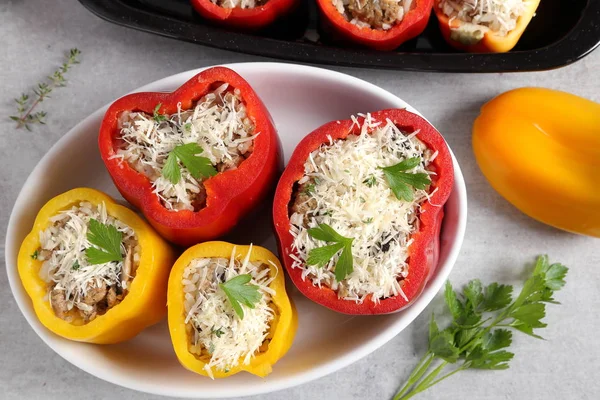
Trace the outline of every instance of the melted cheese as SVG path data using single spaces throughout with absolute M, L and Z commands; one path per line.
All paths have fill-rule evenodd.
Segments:
M 414 0 L 331 0 L 339 13 L 343 15 L 346 20 L 355 25 L 362 28 L 367 28 L 387 30 L 391 29 L 394 24 L 401 22 L 406 14 L 411 8 Z
M 208 356 L 209 360 L 205 366 L 206 372 L 213 378 L 213 369 L 226 371 L 240 364 L 249 364 L 252 358 L 256 355 L 267 338 L 274 315 L 270 297 L 276 293 L 268 287 L 275 277 L 271 273 L 268 265 L 248 261 L 251 249 L 243 260 L 235 259 L 235 247 L 230 258 L 201 258 L 193 260 L 184 272 L 182 283 L 185 295 L 185 303 L 186 323 L 191 329 L 189 350 L 198 356 Z M 219 287 L 219 283 L 223 283 L 241 274 L 248 274 L 252 277 L 250 284 L 258 285 L 261 298 L 251 309 L 242 304 L 244 315 L 243 320 L 236 314 L 225 294 Z
M 124 257 L 127 250 L 124 243 L 134 239 L 134 233 L 132 229 L 120 221 L 108 215 L 104 202 L 95 207 L 86 201 L 79 204 L 58 214 L 50 219 L 51 226 L 40 232 L 39 236 L 41 247 L 38 258 L 43 263 L 39 273 L 40 278 L 49 284 L 52 290 L 64 290 L 67 303 L 68 311 L 76 307 L 84 311 L 89 311 L 89 306 L 82 301 L 89 289 L 104 286 L 118 285 L 126 291 L 128 279 L 123 276 L 123 262 L 110 262 L 102 264 L 90 265 L 87 260 L 85 250 L 92 246 L 87 237 L 89 221 L 93 218 L 104 224 L 114 225 L 122 234 L 121 253 Z M 135 251 L 134 262 L 139 262 L 139 251 Z
M 466 23 L 474 25 L 474 27 L 488 29 L 502 35 L 506 35 L 516 27 L 517 18 L 522 15 L 526 8 L 527 0 L 445 0 L 439 4 L 444 13 L 452 19 L 457 18 Z
M 426 190 L 414 190 L 414 201 L 406 202 L 396 199 L 380 168 L 397 164 L 406 158 L 421 157 L 422 161 L 412 172 L 435 174 L 428 167 L 435 155 L 415 136 L 418 132 L 407 134 L 401 131 L 390 121 L 375 121 L 368 114 L 359 135 L 350 135 L 344 140 L 331 141 L 312 152 L 304 166 L 305 175 L 298 183 L 312 185 L 308 200 L 297 208 L 306 210 L 294 212 L 291 216 L 291 233 L 294 237 L 292 256 L 294 260 L 292 267 L 303 269 L 302 277 L 309 280 L 316 286 L 326 286 L 336 290 L 340 298 L 361 302 L 371 293 L 373 301 L 402 293 L 401 280 L 411 274 L 407 267 L 408 248 L 412 242 L 411 235 L 419 226 L 420 204 L 430 196 Z M 322 223 L 328 224 L 343 236 L 353 238 L 352 250 L 354 271 L 341 282 L 335 282 L 334 270 L 339 254 L 323 267 L 305 265 L 309 251 L 326 244 L 308 235 L 308 229 Z
M 203 150 L 200 156 L 208 158 L 213 165 L 224 165 L 226 169 L 234 169 L 240 161 L 240 156 L 252 150 L 252 141 L 258 134 L 253 135 L 254 126 L 246 114 L 246 108 L 240 99 L 238 90 L 227 91 L 229 84 L 225 83 L 198 101 L 194 109 L 185 111 L 178 104 L 178 113 L 167 117 L 167 121 L 157 121 L 151 116 L 141 112 L 124 112 L 120 119 L 121 138 L 125 143 L 113 158 L 119 158 L 128 162 L 139 172 L 143 173 L 153 182 L 154 192 L 169 210 L 195 210 L 194 201 L 198 194 L 204 192 L 203 179 L 195 179 L 180 162 L 181 178 L 177 185 L 160 175 L 169 154 L 176 146 L 196 142 Z

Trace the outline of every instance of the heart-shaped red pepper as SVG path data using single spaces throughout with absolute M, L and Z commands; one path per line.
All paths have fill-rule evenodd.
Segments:
M 277 175 L 280 158 L 279 140 L 271 117 L 261 100 L 248 83 L 233 70 L 223 67 L 214 67 L 201 72 L 171 93 L 146 92 L 127 95 L 114 102 L 107 111 L 102 122 L 99 135 L 99 146 L 102 159 L 114 183 L 124 198 L 141 211 L 155 229 L 165 238 L 177 244 L 186 246 L 219 237 L 230 231 L 245 214 L 258 205 L 269 191 Z M 119 147 L 121 134 L 119 126 L 119 118 L 123 112 L 138 111 L 152 115 L 156 106 L 160 104 L 160 114 L 175 114 L 180 103 L 182 110 L 193 108 L 195 102 L 223 83 L 228 83 L 231 88 L 238 89 L 248 116 L 253 123 L 258 136 L 254 138 L 254 151 L 235 169 L 219 173 L 203 182 L 207 195 L 206 206 L 196 211 L 185 210 L 175 211 L 167 209 L 153 191 L 152 182 L 143 174 L 137 171 L 119 157 L 114 157 Z

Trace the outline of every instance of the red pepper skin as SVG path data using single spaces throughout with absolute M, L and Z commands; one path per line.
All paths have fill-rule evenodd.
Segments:
M 201 72 L 171 93 L 148 92 L 131 94 L 121 98 L 111 105 L 105 115 L 101 125 L 98 142 L 102 159 L 115 185 L 124 198 L 141 211 L 150 223 L 163 237 L 176 244 L 187 246 L 219 237 L 231 230 L 246 213 L 257 206 L 268 193 L 278 175 L 280 160 L 279 140 L 271 117 L 261 100 L 247 82 L 233 70 L 223 67 L 214 67 Z M 177 104 L 181 103 L 181 109 L 190 109 L 196 101 L 223 81 L 229 83 L 232 87 L 240 90 L 240 95 L 246 105 L 247 115 L 255 125 L 255 132 L 260 133 L 254 140 L 254 149 L 251 155 L 239 165 L 238 169 L 222 172 L 204 181 L 207 197 L 206 207 L 194 212 L 188 210 L 170 211 L 164 207 L 153 192 L 152 183 L 146 176 L 136 171 L 126 162 L 114 157 L 120 141 L 119 117 L 123 111 L 142 111 L 151 115 L 157 104 L 161 104 L 159 112 L 163 114 L 172 114 L 177 112 Z
M 304 164 L 311 152 L 328 143 L 330 136 L 333 140 L 346 138 L 350 134 L 359 134 L 364 118 L 358 118 L 358 125 L 349 120 L 333 121 L 322 126 L 308 135 L 299 143 L 279 181 L 274 198 L 273 213 L 274 224 L 278 242 L 280 258 L 294 284 L 307 297 L 313 301 L 337 312 L 355 315 L 392 313 L 409 306 L 420 294 L 436 268 L 439 256 L 439 241 L 441 225 L 444 214 L 443 207 L 451 192 L 454 180 L 453 162 L 448 148 L 443 138 L 437 130 L 420 116 L 401 109 L 392 109 L 370 113 L 375 121 L 384 121 L 388 119 L 405 132 L 419 131 L 417 137 L 433 151 L 440 152 L 432 163 L 437 174 L 432 176 L 432 191 L 437 188 L 430 201 L 422 203 L 419 230 L 412 235 L 413 242 L 409 248 L 409 272 L 401 288 L 409 301 L 399 295 L 383 299 L 376 303 L 371 300 L 370 295 L 361 303 L 340 299 L 335 291 L 325 286 L 320 288 L 314 285 L 308 280 L 302 280 L 302 268 L 293 268 L 292 249 L 293 237 L 290 233 L 289 205 L 292 199 L 294 184 L 304 176 Z
M 395 49 L 403 43 L 419 35 L 425 28 L 428 22 L 431 12 L 434 0 L 416 0 L 416 5 L 406 14 L 401 22 L 395 25 L 389 30 L 378 30 L 365 27 L 360 27 L 347 21 L 344 17 L 333 4 L 331 0 L 316 0 L 320 11 L 321 23 L 324 31 L 331 36 L 332 39 L 339 41 L 357 44 L 377 50 L 388 51 Z
M 270 25 L 277 19 L 295 10 L 298 6 L 301 0 L 270 0 L 264 5 L 249 9 L 235 8 L 225 8 L 213 3 L 209 0 L 191 0 L 191 3 L 195 10 L 203 17 L 220 25 L 250 31 L 262 29 Z

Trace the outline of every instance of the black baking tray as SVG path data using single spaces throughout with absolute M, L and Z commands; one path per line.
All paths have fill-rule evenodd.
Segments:
M 282 22 L 259 34 L 249 34 L 231 31 L 214 26 L 201 18 L 193 9 L 187 0 L 78 0 L 89 10 L 100 17 L 117 24 L 168 37 L 233 51 L 299 62 L 386 69 L 449 72 L 504 72 L 545 70 L 561 67 L 577 61 L 591 52 L 600 44 L 600 0 L 542 0 L 535 16 L 514 50 L 499 54 L 470 54 L 457 52 L 444 42 L 433 14 L 425 31 L 418 37 L 389 52 L 338 47 L 327 43 L 325 37 L 319 38 L 318 17 L 314 0 L 306 0 L 292 20 Z

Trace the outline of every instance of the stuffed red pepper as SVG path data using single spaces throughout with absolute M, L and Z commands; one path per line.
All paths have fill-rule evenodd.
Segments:
M 424 118 L 404 110 L 395 109 L 381 111 L 345 121 L 333 121 L 315 130 L 302 140 L 295 150 L 277 186 L 273 210 L 274 222 L 282 261 L 296 287 L 310 299 L 335 311 L 350 314 L 381 314 L 395 312 L 409 305 L 418 297 L 437 265 L 443 209 L 453 186 L 454 175 L 451 154 L 442 136 Z
M 256 30 L 264 28 L 270 25 L 276 20 L 284 16 L 291 14 L 299 5 L 301 0 L 191 0 L 191 4 L 198 13 L 205 18 L 212 21 L 217 24 L 230 27 L 246 30 Z
M 357 44 L 379 50 L 393 50 L 405 42 L 419 35 L 426 27 L 432 8 L 434 0 L 317 0 L 320 11 L 321 25 L 325 33 L 331 36 L 331 40 Z
M 256 93 L 244 79 L 228 68 L 216 67 L 201 72 L 172 93 L 134 93 L 121 98 L 110 106 L 101 124 L 99 142 L 101 156 L 116 186 L 125 199 L 141 210 L 150 223 L 168 240 L 181 245 L 188 245 L 216 238 L 228 232 L 240 218 L 259 203 L 269 190 L 278 172 L 279 156 L 279 142 L 271 117 Z

